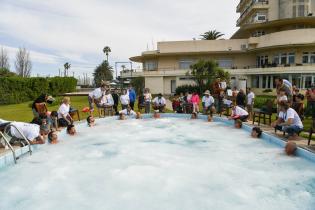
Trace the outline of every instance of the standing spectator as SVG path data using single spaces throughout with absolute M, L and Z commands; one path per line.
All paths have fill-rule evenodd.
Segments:
M 144 98 L 145 108 L 145 112 L 146 114 L 150 113 L 150 107 L 152 99 L 152 96 L 149 89 L 147 87 L 144 92 Z
M 199 108 L 200 98 L 198 94 L 199 93 L 194 92 L 192 96 L 191 101 L 193 105 L 193 112 L 199 113 Z
M 295 85 L 292 87 L 292 101 L 293 103 L 296 102 L 296 97 L 299 93 L 299 89 L 297 89 Z
M 176 113 L 178 112 L 179 114 L 181 105 L 180 102 L 180 97 L 176 94 L 175 94 L 173 99 L 172 102 L 172 107 L 174 112 Z
M 140 93 L 138 97 L 138 110 L 141 114 L 141 111 L 145 106 L 144 98 L 144 94 L 142 93 Z
M 50 103 L 54 102 L 54 98 L 53 98 L 47 94 L 41 94 L 37 99 L 36 98 L 32 104 L 32 109 L 34 117 L 39 117 L 40 113 L 46 113 L 47 111 L 46 103 L 52 104 Z M 40 110 L 41 109 L 43 110 Z
M 136 100 L 136 93 L 132 86 L 130 84 L 128 90 L 129 99 L 129 103 L 132 110 L 134 110 L 134 104 Z
M 130 101 L 129 96 L 127 92 L 128 91 L 124 89 L 122 92 L 122 95 L 120 96 L 120 100 L 122 108 L 122 110 L 127 109 L 129 105 Z
M 208 90 L 206 90 L 202 99 L 203 113 L 203 114 L 207 114 L 209 112 L 211 116 L 212 116 L 212 115 L 215 111 L 214 102 L 214 98 L 210 95 L 210 91 Z
M 216 110 L 219 114 L 219 99 L 220 91 L 222 90 L 221 86 L 221 82 L 219 77 L 213 82 L 212 87 L 212 94 L 215 101 L 215 106 L 217 110 Z
M 237 106 L 241 107 L 241 108 L 245 109 L 245 106 L 246 96 L 243 89 L 240 89 L 240 90 L 236 97 L 236 102 Z
M 153 106 L 154 110 L 159 110 L 159 112 L 164 112 L 164 111 L 166 104 L 166 99 L 163 97 L 162 96 L 161 92 L 159 95 L 158 93 L 158 96 L 153 99 Z
M 115 88 L 113 94 L 112 92 L 112 96 L 114 103 L 113 107 L 115 111 L 115 115 L 116 115 L 120 114 L 118 112 L 119 98 L 118 92 L 117 88 Z
M 248 88 L 247 101 L 247 110 L 249 114 L 249 119 L 253 118 L 252 117 L 253 108 L 254 104 L 255 95 L 251 89 L 252 88 Z
M 314 120 L 315 118 L 315 86 L 314 84 L 310 90 L 309 88 L 306 92 L 307 104 L 307 115 L 313 116 L 312 117 Z
M 292 100 L 292 85 L 288 80 L 279 78 L 276 78 L 275 81 L 277 92 L 278 97 L 280 93 L 280 90 L 284 90 L 287 97 L 288 97 L 288 100 L 291 104 Z
M 102 83 L 100 88 L 98 88 L 93 91 L 89 93 L 88 98 L 89 105 L 90 111 L 90 115 L 93 116 L 94 110 L 94 105 L 96 104 L 97 108 L 98 107 L 100 103 L 102 98 L 105 94 L 105 92 L 107 88 L 107 87 L 105 83 Z
M 58 125 L 61 127 L 66 127 L 71 124 L 73 123 L 73 119 L 71 117 L 69 113 L 70 109 L 70 98 L 68 97 L 64 97 L 62 103 L 59 108 L 58 111 Z
M 296 94 L 295 101 L 294 103 L 293 101 L 292 107 L 298 114 L 301 120 L 303 121 L 304 119 L 304 104 L 303 99 L 304 101 L 304 95 L 302 94 L 298 94 L 297 96 Z

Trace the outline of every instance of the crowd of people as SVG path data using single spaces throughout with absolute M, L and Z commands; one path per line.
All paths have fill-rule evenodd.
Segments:
M 252 118 L 255 96 L 254 92 L 248 87 L 245 93 L 244 89 L 237 90 L 237 88 L 230 89 L 225 82 L 217 78 L 211 86 L 211 90 L 206 90 L 201 98 L 197 92 L 188 92 L 175 95 L 172 102 L 173 110 L 177 113 L 191 113 L 191 119 L 198 119 L 198 114 L 201 113 L 208 116 L 208 122 L 212 121 L 213 114 L 220 114 L 227 110 L 232 110 L 229 119 L 234 121 L 234 128 L 242 128 L 243 123 Z M 17 143 L 23 144 L 24 135 L 33 144 L 44 144 L 47 138 L 49 143 L 54 144 L 58 143 L 58 131 L 65 127 L 68 135 L 76 135 L 76 131 L 71 113 L 71 102 L 69 97 L 64 97 L 57 111 L 48 112 L 46 103 L 51 103 L 55 100 L 47 94 L 43 94 L 36 99 L 32 105 L 32 109 L 34 117 L 31 123 L 13 122 L 10 131 L 12 137 L 11 144 Z M 138 97 L 136 92 L 131 85 L 126 90 L 110 89 L 109 85 L 104 83 L 99 87 L 88 94 L 88 100 L 89 106 L 86 111 L 90 113 L 86 120 L 89 127 L 93 127 L 95 123 L 94 112 L 95 106 L 99 109 L 112 108 L 117 116 L 119 120 L 125 120 L 127 116 L 131 116 L 137 119 L 141 119 L 141 109 L 147 114 L 151 112 L 151 106 L 154 111 L 153 118 L 161 118 L 160 113 L 165 112 L 166 106 L 166 100 L 161 93 L 153 98 L 148 87 Z M 303 129 L 303 121 L 306 109 L 315 119 L 315 86 L 306 91 L 307 109 L 304 108 L 304 97 L 296 87 L 292 86 L 290 82 L 284 79 L 275 79 L 277 95 L 275 103 L 277 106 L 277 120 L 270 125 L 276 129 L 286 132 L 288 135 L 289 142 L 286 148 L 288 154 L 291 154 L 297 146 L 289 140 L 296 140 L 297 136 Z M 263 132 L 259 127 L 253 127 L 251 135 L 255 138 L 260 138 Z M 136 100 L 138 100 L 138 112 L 135 112 L 134 108 Z M 23 135 L 22 136 L 15 128 L 19 129 Z M 120 102 L 121 110 L 117 110 Z M 199 109 L 201 103 L 202 110 Z M 6 123 L 1 125 L 5 127 Z

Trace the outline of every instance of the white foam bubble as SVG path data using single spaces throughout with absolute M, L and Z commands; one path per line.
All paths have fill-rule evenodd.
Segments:
M 314 209 L 315 199 L 315 169 L 314 164 L 300 158 L 293 158 L 282 155 L 282 149 L 257 139 L 250 138 L 248 133 L 242 130 L 237 130 L 218 123 L 208 123 L 198 120 L 169 119 L 151 120 L 146 119 L 121 121 L 115 120 L 97 120 L 97 126 L 90 128 L 83 124 L 77 126 L 78 136 L 70 137 L 63 132 L 60 136 L 61 142 L 57 145 L 48 145 L 35 153 L 30 157 L 26 156 L 19 160 L 17 165 L 6 169 L 0 172 L 0 209 L 7 210 L 19 209 L 28 210 L 56 209 L 60 210 L 77 209 L 111 209 L 138 210 L 145 209 L 156 210 L 229 209 L 255 210 L 264 209 L 272 210 L 287 209 Z

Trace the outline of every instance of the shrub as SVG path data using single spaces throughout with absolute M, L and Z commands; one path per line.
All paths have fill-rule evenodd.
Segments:
M 62 78 L 58 77 L 52 78 L 33 78 L 11 77 L 0 77 L 0 104 L 13 104 L 20 103 L 28 101 L 33 100 L 43 93 L 47 93 L 55 96 L 67 92 L 72 92 L 75 90 L 77 81 L 75 78 Z
M 263 90 L 263 93 L 268 93 L 272 92 L 272 89 L 267 89 Z
M 184 93 L 185 94 L 187 92 L 198 92 L 196 93 L 200 94 L 200 90 L 199 86 L 195 85 L 182 85 L 184 86 L 180 86 L 176 88 L 176 94 Z M 201 90 L 202 92 L 205 90 Z

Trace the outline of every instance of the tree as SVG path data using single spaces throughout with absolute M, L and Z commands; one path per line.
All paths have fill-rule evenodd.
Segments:
M 109 81 L 113 79 L 113 69 L 105 59 L 99 66 L 97 66 L 93 74 L 94 78 L 94 82 L 96 86 L 101 86 L 99 85 L 103 82 L 101 81 Z
M 107 63 L 108 62 L 108 58 L 110 51 L 111 53 L 111 48 L 109 46 L 105 46 L 103 49 L 103 52 L 106 56 Z
M 144 77 L 135 77 L 134 79 L 133 77 L 130 83 L 137 93 L 138 94 L 142 93 L 145 86 L 145 81 Z
M 211 31 L 206 32 L 203 34 L 199 36 L 203 37 L 200 39 L 205 40 L 216 40 L 221 37 L 225 35 L 223 34 L 222 33 L 215 30 L 211 30 Z
M 123 73 L 124 71 L 126 68 L 126 67 L 127 66 L 123 65 L 120 67 L 123 69 Z
M 215 61 L 207 60 L 199 60 L 198 62 L 190 66 L 191 71 L 186 74 L 189 75 L 193 77 L 199 88 L 201 93 L 215 80 L 213 79 L 220 77 L 220 78 L 225 80 L 228 82 L 230 77 L 229 73 L 220 68 Z
M 9 77 L 18 76 L 13 72 L 12 72 L 5 68 L 0 68 L 0 77 Z
M 9 59 L 7 51 L 2 47 L 0 51 L 0 68 L 4 68 L 8 70 L 10 69 Z
M 15 66 L 17 74 L 22 77 L 30 77 L 31 73 L 32 65 L 32 63 L 30 59 L 30 53 L 24 48 L 19 48 L 18 53 L 17 51 L 16 57 Z
M 64 64 L 64 75 L 65 77 L 68 76 L 68 72 L 71 67 L 71 64 L 67 62 L 67 63 Z

